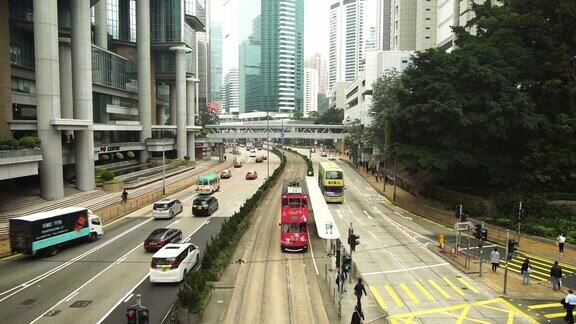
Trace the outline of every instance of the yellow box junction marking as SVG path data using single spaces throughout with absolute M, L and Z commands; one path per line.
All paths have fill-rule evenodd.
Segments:
M 446 298 L 450 299 L 451 298 L 449 294 L 433 280 L 432 279 L 428 279 L 429 283 Z
M 434 301 L 435 299 L 433 295 L 418 281 L 416 281 L 416 285 L 419 290 L 431 301 Z
M 402 289 L 406 294 L 414 303 L 415 304 L 420 304 L 420 302 L 418 299 L 412 292 L 405 283 L 401 283 L 400 286 Z
M 544 315 L 544 317 L 550 319 L 564 317 L 566 314 L 566 312 L 560 312 L 562 313 L 558 313 L 548 314 Z
M 480 291 L 473 285 L 463 278 L 458 277 L 457 279 L 470 290 L 474 292 L 475 293 L 479 293 Z
M 427 315 L 438 314 L 443 314 L 457 319 L 457 323 L 469 323 L 469 322 L 486 324 L 492 322 L 474 318 L 468 317 L 470 308 L 483 308 L 496 310 L 507 314 L 507 323 L 513 323 L 515 319 L 520 319 L 527 320 L 531 323 L 538 323 L 538 322 L 502 298 L 496 298 L 487 300 L 461 304 L 447 307 L 426 310 L 394 315 L 389 316 L 389 320 L 394 324 L 405 323 L 410 323 L 414 320 Z M 504 309 L 499 307 L 504 306 Z
M 550 303 L 534 305 L 526 306 L 530 309 L 540 309 L 549 308 L 562 307 L 562 304 L 558 303 L 560 302 L 556 302 L 554 303 Z
M 386 283 L 385 288 L 388 293 L 392 298 L 398 307 L 399 306 L 403 306 L 403 302 L 393 288 L 388 284 L 387 285 Z
M 453 283 L 446 277 L 444 277 L 443 280 L 457 293 L 462 296 L 465 296 L 465 293 L 458 287 Z
M 369 289 L 379 305 L 380 305 L 381 308 L 385 310 L 387 309 L 387 306 L 382 297 L 374 286 L 369 286 Z

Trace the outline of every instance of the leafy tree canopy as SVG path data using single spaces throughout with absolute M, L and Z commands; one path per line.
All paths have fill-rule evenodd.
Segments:
M 482 4 L 472 5 L 475 16 L 466 27 L 455 28 L 457 48 L 450 53 L 432 49 L 414 55 L 413 62 L 398 79 L 393 75 L 387 75 L 375 84 L 372 113 L 376 125 L 370 129 L 373 138 L 385 135 L 391 144 L 389 153 L 397 155 L 409 172 L 433 172 L 446 184 L 473 186 L 483 186 L 540 191 L 576 191 L 576 117 L 575 113 L 576 81 L 576 0 L 502 0 L 497 6 L 488 0 Z
M 328 109 L 323 113 L 317 116 L 319 117 L 314 121 L 314 124 L 318 124 L 333 125 L 342 124 L 342 122 L 344 118 L 344 111 L 341 109 Z

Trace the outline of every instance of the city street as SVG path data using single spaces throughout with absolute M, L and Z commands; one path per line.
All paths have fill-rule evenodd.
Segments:
M 351 223 L 355 234 L 360 235 L 360 245 L 353 254 L 353 259 L 367 284 L 372 297 L 363 303 L 364 312 L 371 318 L 384 311 L 390 321 L 394 323 L 409 320 L 417 320 L 422 323 L 455 322 L 460 318 L 475 321 L 493 323 L 507 323 L 511 315 L 514 323 L 534 323 L 533 319 L 526 315 L 470 276 L 466 275 L 427 248 L 427 244 L 434 244 L 434 233 L 425 228 L 428 222 L 414 222 L 416 216 L 392 209 L 386 199 L 374 190 L 354 169 L 344 162 L 335 161 L 343 169 L 346 187 L 344 204 L 329 204 L 341 233 L 347 233 L 347 229 Z M 354 303 L 343 304 L 343 314 L 351 314 Z M 312 157 L 313 162 L 328 161 L 317 152 Z M 305 150 L 298 150 L 303 154 L 310 154 Z
M 151 205 L 136 211 L 105 227 L 105 235 L 95 243 L 82 243 L 68 247 L 55 257 L 47 258 L 35 258 L 20 256 L 0 261 L 0 275 L 3 279 L 0 283 L 0 317 L 7 323 L 51 322 L 58 323 L 76 323 L 81 315 L 83 322 L 92 323 L 104 320 L 113 323 L 125 323 L 125 307 L 135 303 L 135 294 L 141 293 L 146 306 L 151 309 L 152 322 L 159 322 L 167 312 L 172 303 L 176 299 L 177 285 L 150 285 L 147 279 L 152 254 L 143 250 L 142 243 L 148 234 L 157 228 L 164 227 L 179 228 L 183 233 L 183 237 L 202 248 L 211 235 L 218 233 L 222 221 L 233 214 L 246 199 L 253 194 L 266 177 L 266 163 L 254 163 L 254 159 L 244 154 L 238 158 L 246 162 L 242 168 L 232 170 L 233 178 L 221 180 L 221 190 L 213 195 L 219 199 L 219 209 L 209 218 L 191 217 L 191 203 L 196 196 L 193 186 L 172 196 L 183 201 L 184 211 L 171 220 L 152 220 L 151 215 Z M 245 181 L 244 176 L 249 169 L 255 169 L 260 175 L 256 181 Z M 270 154 L 270 169 L 272 173 L 280 161 L 275 155 Z M 265 154 L 264 150 L 257 154 Z

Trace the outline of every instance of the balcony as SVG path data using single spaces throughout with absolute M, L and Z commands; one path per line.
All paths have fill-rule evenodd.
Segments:
M 185 13 L 186 21 L 197 31 L 206 31 L 206 7 L 205 0 L 185 0 Z
M 12 150 L 0 151 L 0 180 L 4 180 L 34 175 L 38 174 L 38 163 L 43 160 L 42 154 L 42 150 L 38 148 L 39 149 L 28 149 Z
M 175 145 L 175 139 L 173 138 L 150 138 L 146 139 L 146 146 L 149 152 L 159 152 L 173 150 L 176 148 Z
M 94 84 L 126 91 L 133 93 L 137 93 L 137 66 L 136 62 L 127 59 L 114 53 L 93 45 L 92 48 L 92 79 Z

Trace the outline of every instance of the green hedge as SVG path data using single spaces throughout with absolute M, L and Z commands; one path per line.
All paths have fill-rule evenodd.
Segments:
M 252 212 L 258 205 L 263 194 L 271 187 L 272 187 L 282 172 L 286 162 L 285 156 L 275 148 L 272 152 L 281 158 L 281 162 L 278 168 L 274 172 L 260 187 L 240 208 L 234 215 L 223 223 L 221 230 L 218 235 L 214 236 L 206 246 L 202 260 L 200 270 L 188 273 L 184 282 L 180 287 L 178 294 L 178 300 L 176 306 L 194 313 L 201 313 L 206 305 L 207 299 L 212 288 L 210 281 L 216 281 L 224 269 L 230 264 L 230 260 L 235 249 L 249 225 L 249 218 Z
M 313 165 L 311 161 L 307 156 L 302 154 L 295 150 L 285 147 L 285 150 L 298 155 L 304 159 L 307 165 L 307 174 L 313 176 L 314 174 Z

